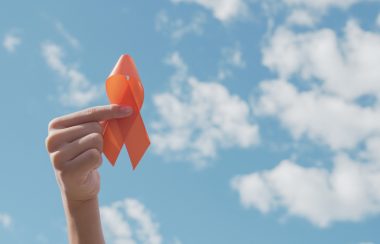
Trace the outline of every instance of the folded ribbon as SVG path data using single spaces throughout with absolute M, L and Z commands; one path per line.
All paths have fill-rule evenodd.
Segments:
M 135 169 L 150 144 L 150 141 L 140 113 L 144 98 L 144 90 L 136 68 L 133 59 L 128 55 L 122 55 L 118 61 L 106 82 L 106 87 L 107 95 L 111 104 L 116 104 L 124 106 L 130 106 L 133 110 L 133 114 L 126 118 L 106 121 L 105 128 L 103 135 L 104 139 L 103 152 L 112 165 L 115 165 L 117 158 L 124 144 L 126 147 L 134 170 Z

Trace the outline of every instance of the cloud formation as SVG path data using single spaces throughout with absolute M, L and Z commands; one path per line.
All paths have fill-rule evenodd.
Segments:
M 287 18 L 286 21 L 287 24 L 291 26 L 294 25 L 311 27 L 315 25 L 318 20 L 317 19 L 315 15 L 309 13 L 308 11 L 299 9 L 293 9 Z
M 105 233 L 107 243 L 120 244 L 161 244 L 163 240 L 162 236 L 159 231 L 159 224 L 154 221 L 150 213 L 141 202 L 135 199 L 129 198 L 122 201 L 113 202 L 110 206 L 104 206 L 100 208 L 102 223 Z
M 155 25 L 157 31 L 160 31 L 165 33 L 168 32 L 173 41 L 180 41 L 184 37 L 188 35 L 193 34 L 198 35 L 198 36 L 203 34 L 203 27 L 206 21 L 206 16 L 201 13 L 195 14 L 189 22 L 187 22 L 181 18 L 174 19 L 169 17 L 169 15 L 164 11 L 160 11 L 156 17 L 156 21 Z
M 248 148 L 258 143 L 259 139 L 259 130 L 257 125 L 252 122 L 250 117 L 251 113 L 248 103 L 236 95 L 230 93 L 228 89 L 221 84 L 214 82 L 201 82 L 197 78 L 187 74 L 187 66 L 180 57 L 178 53 L 174 53 L 168 61 L 178 69 L 172 78 L 172 90 L 156 95 L 152 98 L 158 112 L 159 119 L 152 124 L 154 130 L 151 136 L 155 151 L 160 154 L 167 155 L 177 155 L 190 161 L 197 167 L 201 168 L 208 165 L 210 159 L 217 157 L 218 150 L 221 149 L 235 147 Z
M 246 63 L 243 57 L 243 52 L 242 52 L 239 44 L 237 42 L 235 45 L 231 47 L 227 47 L 222 49 L 223 59 L 228 64 L 238 68 L 244 68 L 246 67 Z
M 66 106 L 79 107 L 83 107 L 88 105 L 100 97 L 101 91 L 100 87 L 91 83 L 87 78 L 77 67 L 68 65 L 64 61 L 64 57 L 65 53 L 62 47 L 54 43 L 50 42 L 44 42 L 41 46 L 42 54 L 48 66 L 62 78 L 64 79 L 65 83 L 60 86 L 60 93 L 59 100 L 62 105 Z
M 248 5 L 245 0 L 170 0 L 174 3 L 190 3 L 197 4 L 211 11 L 214 17 L 219 20 L 223 22 L 229 22 L 235 19 L 240 18 L 247 15 L 249 11 L 248 9 Z
M 275 72 L 282 78 L 289 78 L 296 76 L 308 81 L 318 80 L 323 82 L 322 90 L 335 94 L 349 100 L 354 100 L 362 96 L 369 95 L 380 96 L 380 82 L 378 82 L 380 75 L 380 71 L 376 57 L 380 55 L 380 34 L 364 30 L 354 21 L 348 21 L 344 31 L 344 37 L 339 37 L 332 29 L 323 29 L 302 33 L 296 33 L 284 27 L 279 27 L 263 51 L 263 64 Z
M 336 7 L 337 8 L 347 9 L 348 8 L 355 4 L 364 1 L 358 0 L 316 0 L 312 1 L 308 0 L 283 0 L 284 3 L 289 6 L 296 7 L 301 7 L 315 9 L 321 11 L 326 11 L 330 8 Z
M 7 34 L 6 34 L 3 40 L 3 46 L 7 51 L 11 53 L 15 52 L 17 48 L 22 42 L 21 37 L 13 33 L 9 33 Z
M 262 82 L 260 86 L 262 94 L 254 106 L 257 114 L 261 116 L 272 116 L 278 119 L 285 128 L 289 130 L 294 139 L 300 139 L 303 135 L 317 143 L 322 143 L 329 146 L 332 150 L 350 149 L 354 149 L 371 136 L 380 135 L 380 107 L 363 107 L 353 102 L 348 101 L 341 97 L 334 95 L 323 93 L 318 89 L 314 89 L 307 91 L 300 91 L 288 81 L 280 80 Z
M 287 28 L 281 27 L 275 32 L 268 45 L 263 49 L 263 64 L 276 73 L 281 79 L 274 81 L 262 82 L 260 86 L 262 94 L 255 106 L 256 112 L 260 115 L 269 115 L 278 118 L 284 126 L 297 139 L 304 135 L 311 139 L 325 143 L 335 150 L 340 149 L 353 149 L 370 136 L 379 134 L 380 127 L 377 122 L 380 118 L 380 107 L 379 103 L 380 93 L 380 73 L 375 56 L 380 55 L 380 35 L 376 33 L 362 30 L 355 21 L 349 21 L 346 26 L 344 37 L 339 38 L 333 30 L 325 29 L 296 34 Z M 296 78 L 306 81 L 303 85 L 307 87 L 301 90 L 286 80 Z
M 242 204 L 247 208 L 254 207 L 263 213 L 267 213 L 284 207 L 289 215 L 306 218 L 314 224 L 320 227 L 326 227 L 334 222 L 341 221 L 359 221 L 369 216 L 380 213 L 380 162 L 357 162 L 351 159 L 346 155 L 339 155 L 334 160 L 334 165 L 331 171 L 322 168 L 312 167 L 304 167 L 290 160 L 285 160 L 273 169 L 257 173 L 235 177 L 231 183 L 233 188 L 239 193 Z
M 11 216 L 10 215 L 6 213 L 1 213 L 0 211 L 0 227 L 3 227 L 5 229 L 9 229 L 12 225 L 13 221 Z
M 322 20 L 323 16 L 327 15 L 333 9 L 342 11 L 346 11 L 357 4 L 365 2 L 377 2 L 380 0 L 317 0 L 313 1 L 307 0 L 283 0 L 279 1 L 275 0 L 268 0 L 264 1 L 259 1 L 263 10 L 272 20 L 276 16 L 280 16 L 285 15 L 287 25 L 292 26 L 297 26 L 312 27 L 318 24 Z
M 72 47 L 76 48 L 80 48 L 80 43 L 78 39 L 69 32 L 68 32 L 64 26 L 61 22 L 56 22 L 55 25 L 55 27 L 58 32 Z
M 293 160 L 283 160 L 276 168 L 235 177 L 231 182 L 232 187 L 239 193 L 242 205 L 248 208 L 255 208 L 265 214 L 279 209 L 285 209 L 288 215 L 302 217 L 320 227 L 326 227 L 335 222 L 346 221 L 360 221 L 370 216 L 380 214 L 380 156 L 378 148 L 380 147 L 380 81 L 380 74 L 376 57 L 380 55 L 380 37 L 379 33 L 364 30 L 353 20 L 347 22 L 341 37 L 332 29 L 321 29 L 296 33 L 288 27 L 281 26 L 276 29 L 263 49 L 263 64 L 277 75 L 277 79 L 261 82 L 259 87 L 260 95 L 253 105 L 257 116 L 270 116 L 279 120 L 283 127 L 288 130 L 295 140 L 305 137 L 315 144 L 324 143 L 335 156 L 331 160 L 333 165 L 331 170 L 315 166 L 305 167 Z
M 217 76 L 217 80 L 222 81 L 227 79 L 233 77 L 234 73 L 234 69 L 242 69 L 246 68 L 247 64 L 245 60 L 245 56 L 242 51 L 239 43 L 237 41 L 234 45 L 225 47 L 221 49 L 222 58 L 219 64 L 219 68 Z

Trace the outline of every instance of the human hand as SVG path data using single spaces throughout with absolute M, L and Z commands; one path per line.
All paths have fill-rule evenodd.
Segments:
M 100 178 L 98 170 L 102 162 L 103 135 L 102 121 L 130 116 L 133 110 L 129 107 L 123 107 L 116 105 L 108 105 L 91 108 L 53 119 L 49 124 L 48 135 L 46 139 L 46 147 L 48 151 L 62 195 L 67 201 L 76 202 L 82 202 L 96 198 L 100 189 Z

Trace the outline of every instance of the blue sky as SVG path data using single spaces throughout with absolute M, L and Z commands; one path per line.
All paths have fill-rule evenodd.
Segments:
M 380 53 L 380 1 L 338 0 L 261 0 L 162 0 L 156 1 L 62 1 L 2 1 L 0 11 L 0 51 L 2 130 L 0 184 L 0 243 L 66 243 L 65 223 L 59 192 L 44 144 L 48 122 L 54 117 L 90 106 L 107 104 L 103 83 L 121 54 L 129 52 L 134 58 L 145 88 L 145 100 L 142 113 L 152 144 L 136 171 L 132 172 L 127 153 L 123 151 L 114 169 L 105 161 L 101 169 L 102 183 L 100 197 L 103 224 L 108 243 L 192 244 L 197 243 L 263 243 L 324 243 L 369 244 L 380 243 L 379 227 L 380 223 L 380 72 L 378 68 Z

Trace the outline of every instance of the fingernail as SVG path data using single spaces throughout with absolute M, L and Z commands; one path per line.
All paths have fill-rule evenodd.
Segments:
M 121 106 L 120 109 L 121 112 L 127 114 L 129 114 L 133 112 L 133 109 L 131 107 L 127 106 Z

